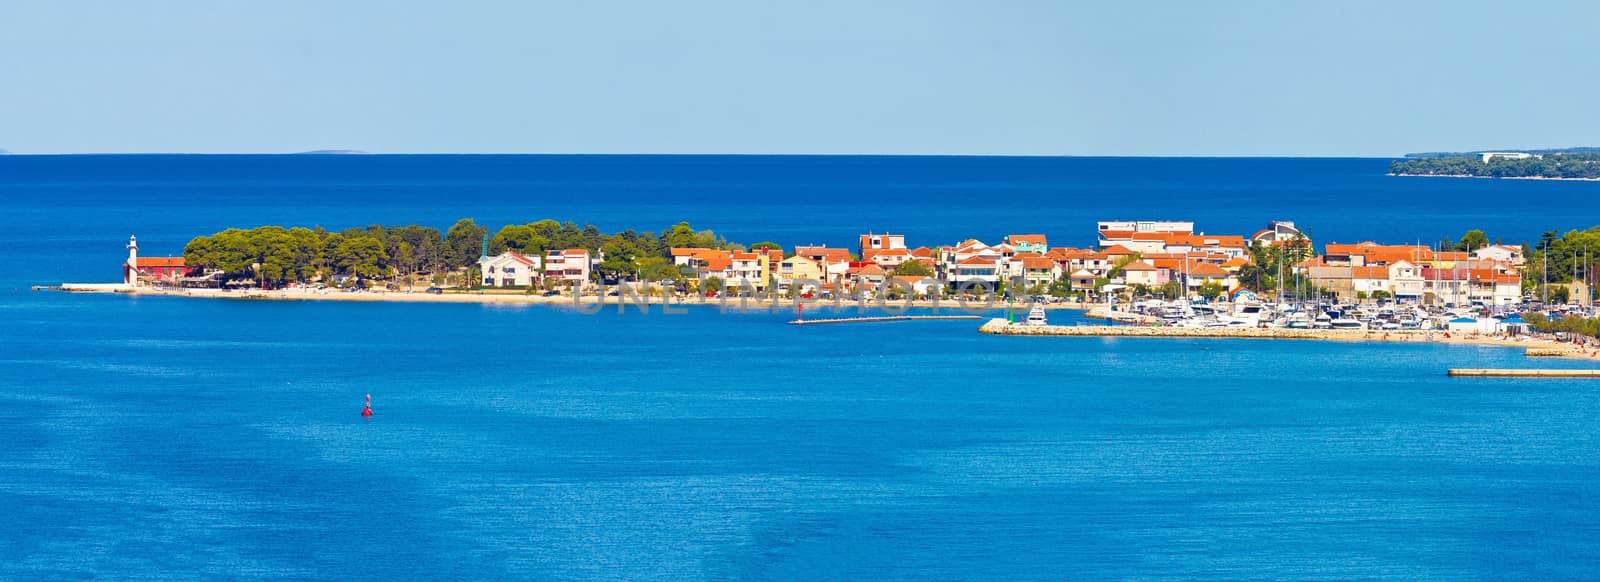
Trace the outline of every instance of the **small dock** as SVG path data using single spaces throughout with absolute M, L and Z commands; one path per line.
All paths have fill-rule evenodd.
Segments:
M 926 315 L 924 316 L 879 316 L 838 318 L 803 320 L 795 320 L 786 322 L 791 325 L 807 325 L 886 322 L 901 321 L 950 320 L 973 320 L 982 319 L 982 316 L 974 315 Z
M 1448 376 L 1457 377 L 1512 377 L 1535 378 L 1600 378 L 1600 369 L 1488 369 L 1466 368 L 1453 368 L 1448 370 Z

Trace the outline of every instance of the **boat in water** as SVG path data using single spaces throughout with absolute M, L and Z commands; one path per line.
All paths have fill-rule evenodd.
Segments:
M 1044 310 L 1041 306 L 1035 305 L 1029 312 L 1024 321 L 1024 325 L 1035 326 L 1044 326 L 1049 324 Z
M 1328 323 L 1330 329 L 1351 330 L 1358 330 L 1366 328 L 1366 324 L 1358 319 L 1347 317 L 1342 317 L 1331 319 Z

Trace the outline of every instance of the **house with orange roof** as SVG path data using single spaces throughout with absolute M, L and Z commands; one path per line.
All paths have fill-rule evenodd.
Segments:
M 539 256 L 530 257 L 509 250 L 493 257 L 481 257 L 478 262 L 483 286 L 506 287 L 512 286 L 523 287 L 538 286 L 542 281 L 542 262 Z
M 1404 260 L 1381 265 L 1347 266 L 1343 265 L 1319 266 L 1311 270 L 1310 280 L 1316 285 L 1338 296 L 1342 300 L 1357 300 L 1363 297 L 1376 297 L 1380 292 L 1400 300 L 1411 300 L 1420 299 L 1426 290 L 1422 275 L 1422 267 Z
M 1196 289 L 1208 283 L 1217 283 L 1228 289 L 1237 286 L 1237 281 L 1233 275 L 1224 270 L 1219 266 L 1211 263 L 1195 261 L 1190 261 L 1187 265 L 1185 270 L 1181 273 L 1187 287 L 1192 289 Z
M 909 249 L 898 249 L 876 250 L 869 249 L 863 253 L 862 257 L 863 261 L 870 261 L 886 268 L 892 268 L 898 265 L 916 258 Z
M 858 289 L 862 290 L 876 287 L 883 284 L 888 277 L 888 272 L 875 263 L 866 262 L 851 263 L 847 272 L 846 281 Z
M 1148 287 L 1157 287 L 1165 285 L 1170 279 L 1170 270 L 1157 267 L 1153 264 L 1142 261 L 1133 261 L 1123 266 L 1120 274 L 1125 285 L 1142 285 Z
M 956 261 L 946 266 L 947 273 L 946 278 L 957 289 L 970 289 L 979 287 L 990 288 L 995 288 L 1001 279 L 1001 258 L 978 255 L 974 255 Z
M 794 255 L 803 256 L 819 263 L 826 262 L 844 262 L 848 263 L 851 259 L 851 254 L 848 249 L 840 248 L 832 248 L 824 246 L 796 246 Z
M 1072 290 L 1095 291 L 1095 281 L 1101 276 L 1084 269 L 1080 269 L 1069 274 L 1070 287 Z
M 1224 255 L 1230 257 L 1245 257 L 1248 253 L 1248 243 L 1242 235 L 1207 235 L 1203 233 L 1195 234 L 1193 222 L 1157 221 L 1104 221 L 1099 223 L 1099 247 L 1105 251 L 1117 246 L 1138 253 L 1204 253 Z
M 765 289 L 769 283 L 768 270 L 768 254 L 756 252 L 734 252 L 729 255 L 730 263 L 726 271 L 725 281 L 727 288 L 744 291 L 760 291 Z
M 1007 236 L 1003 242 L 1013 247 L 1019 252 L 1031 252 L 1041 254 L 1048 252 L 1048 248 L 1046 236 L 1042 234 L 1013 234 Z
M 1106 253 L 1085 249 L 1059 247 L 1050 250 L 1045 256 L 1057 262 L 1060 267 L 1061 273 L 1068 274 L 1081 270 L 1087 270 L 1097 277 L 1104 276 L 1111 268 L 1114 259 Z
M 991 246 L 974 239 L 969 239 L 957 245 L 940 248 L 936 262 L 936 270 L 941 277 L 952 285 L 958 287 L 967 282 L 988 284 L 996 284 L 1003 276 L 1004 264 L 1008 257 L 1007 249 L 1012 247 Z
M 1007 261 L 1004 275 L 1007 280 L 1021 279 L 1026 286 L 1048 285 L 1060 279 L 1063 272 L 1062 268 L 1058 262 L 1037 253 L 1019 253 Z
M 1113 262 L 1122 258 L 1136 256 L 1142 254 L 1121 244 L 1102 248 L 1099 252 L 1104 255 Z
M 770 252 L 736 252 L 718 249 L 694 248 L 671 248 L 670 252 L 676 265 L 688 268 L 700 283 L 714 277 L 720 279 L 726 289 L 760 291 L 767 287 L 770 277 Z
M 1492 269 L 1445 268 L 1424 267 L 1421 274 L 1427 298 L 1430 303 L 1464 306 L 1477 302 L 1487 305 L 1509 305 L 1517 303 L 1521 297 L 1521 275 L 1514 270 Z
M 172 283 L 176 283 L 180 278 L 191 276 L 194 269 L 187 267 L 183 257 L 141 257 L 136 257 L 134 267 L 139 280 Z
M 904 235 L 892 234 L 868 234 L 860 234 L 859 241 L 860 256 L 865 260 L 870 251 L 901 250 L 906 250 Z
M 798 254 L 781 260 L 774 283 L 779 291 L 786 292 L 793 286 L 802 282 L 806 282 L 809 289 L 817 284 L 826 281 L 826 272 L 822 262 Z

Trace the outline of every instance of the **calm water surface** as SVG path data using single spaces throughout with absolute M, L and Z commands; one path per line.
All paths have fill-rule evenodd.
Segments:
M 1012 198 L 969 211 L 984 231 L 1042 230 L 1071 244 L 1102 215 L 1145 216 L 1134 206 L 1089 195 L 1119 188 L 1167 195 L 1167 216 L 1198 216 L 1231 228 L 1216 208 L 1281 189 L 1286 206 L 1239 223 L 1287 216 L 1351 238 L 1381 235 L 1336 200 L 1377 188 L 1459 189 L 1452 196 L 1575 191 L 1574 185 L 1471 180 L 1367 180 L 1375 160 L 1067 160 L 1062 168 L 1036 161 L 857 159 L 586 159 L 588 173 L 541 158 L 394 158 L 109 158 L 0 159 L 0 319 L 0 577 L 501 578 L 1372 578 L 1587 578 L 1600 568 L 1600 389 L 1575 380 L 1447 379 L 1447 366 L 1533 366 L 1515 350 L 1484 347 L 1293 342 L 988 337 L 967 321 L 791 328 L 789 312 L 577 313 L 569 309 L 462 305 L 215 301 L 26 292 L 29 283 L 112 279 L 129 230 L 158 248 L 227 226 L 272 223 L 448 222 L 465 215 L 496 224 L 552 216 L 646 229 L 687 217 L 737 238 L 846 244 L 857 231 L 879 224 L 939 243 L 959 236 L 936 207 L 877 213 L 902 177 L 926 174 L 903 192 L 1029 192 L 1054 212 L 1031 212 Z M 1475 219 L 1512 233 L 1581 226 L 1554 216 L 1525 217 L 1474 206 Z M 658 202 L 634 209 L 564 197 L 585 192 Z M 370 421 L 357 415 L 368 392 L 378 412 Z M 750 165 L 812 164 L 783 172 Z M 495 166 L 478 182 L 457 175 Z M 714 185 L 699 199 L 685 185 Z M 844 203 L 868 211 L 826 212 Z

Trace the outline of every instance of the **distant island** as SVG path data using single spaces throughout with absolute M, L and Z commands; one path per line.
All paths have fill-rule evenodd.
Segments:
M 1433 158 L 1480 157 L 1485 154 L 1493 153 L 1516 152 L 1539 156 L 1557 154 L 1589 154 L 1600 153 L 1600 147 L 1588 146 L 1579 147 L 1534 149 L 1505 149 L 1470 151 L 1454 152 L 1417 152 L 1404 154 L 1403 158 Z
M 1491 151 L 1439 155 L 1429 154 L 1407 154 L 1408 159 L 1391 162 L 1389 174 L 1399 176 L 1430 176 L 1581 180 L 1600 180 L 1600 148 L 1569 148 L 1562 150 Z

